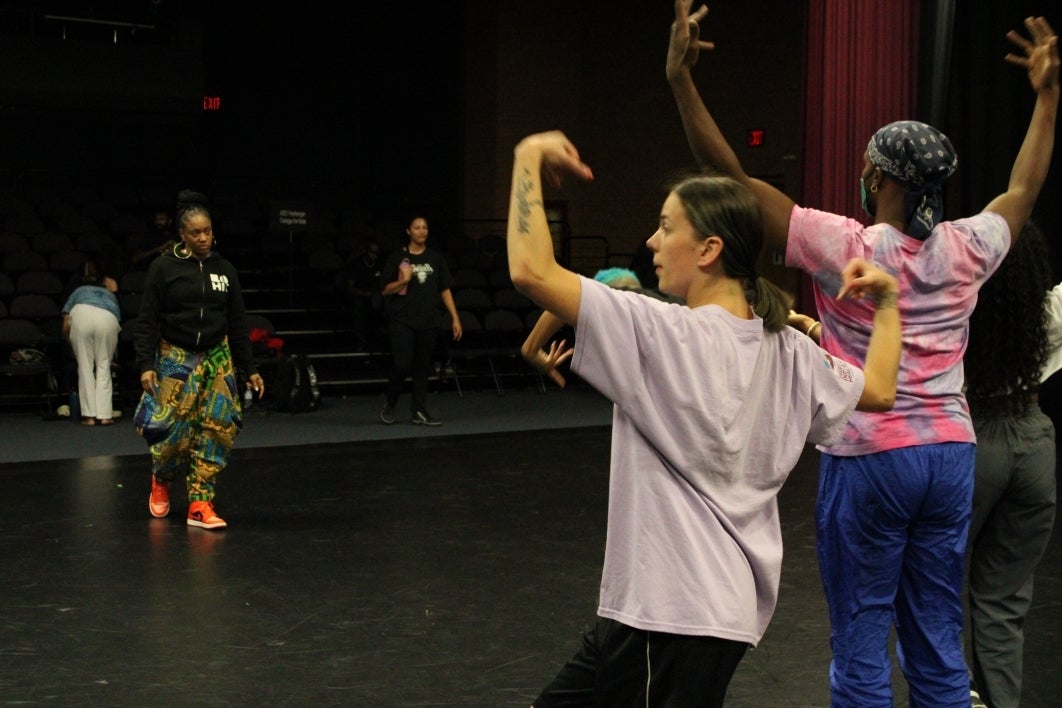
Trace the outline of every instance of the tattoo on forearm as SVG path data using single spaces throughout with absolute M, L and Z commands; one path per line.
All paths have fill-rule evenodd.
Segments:
M 516 183 L 517 221 L 517 228 L 520 233 L 527 234 L 530 230 L 528 222 L 532 209 L 536 206 L 542 206 L 542 200 L 528 200 L 527 195 L 534 188 L 535 182 L 531 171 L 525 168 L 523 174 Z

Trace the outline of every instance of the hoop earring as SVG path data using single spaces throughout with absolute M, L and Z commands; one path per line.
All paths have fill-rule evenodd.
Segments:
M 873 183 L 869 191 L 872 193 L 876 193 L 878 190 L 878 185 Z

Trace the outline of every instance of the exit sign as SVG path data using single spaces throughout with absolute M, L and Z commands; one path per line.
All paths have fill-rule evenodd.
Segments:
M 204 111 L 216 111 L 220 110 L 221 102 L 221 96 L 204 96 L 202 105 Z
M 746 141 L 747 147 L 762 147 L 764 144 L 764 129 L 751 129 L 747 131 Z

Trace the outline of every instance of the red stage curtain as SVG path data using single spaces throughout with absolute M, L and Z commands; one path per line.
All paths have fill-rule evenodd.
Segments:
M 867 221 L 860 205 L 858 179 L 867 142 L 876 129 L 892 121 L 916 118 L 919 0 L 808 0 L 806 19 L 806 86 L 803 197 L 799 204 L 841 214 Z M 809 312 L 814 306 L 808 277 L 802 277 L 802 307 Z

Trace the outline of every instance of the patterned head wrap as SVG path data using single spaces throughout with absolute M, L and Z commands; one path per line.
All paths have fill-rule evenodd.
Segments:
M 897 121 L 882 127 L 870 139 L 867 150 L 871 163 L 907 187 L 904 205 L 909 218 L 907 234 L 923 241 L 943 216 L 943 186 L 948 177 L 955 171 L 958 161 L 954 148 L 947 137 L 932 126 L 916 121 Z

